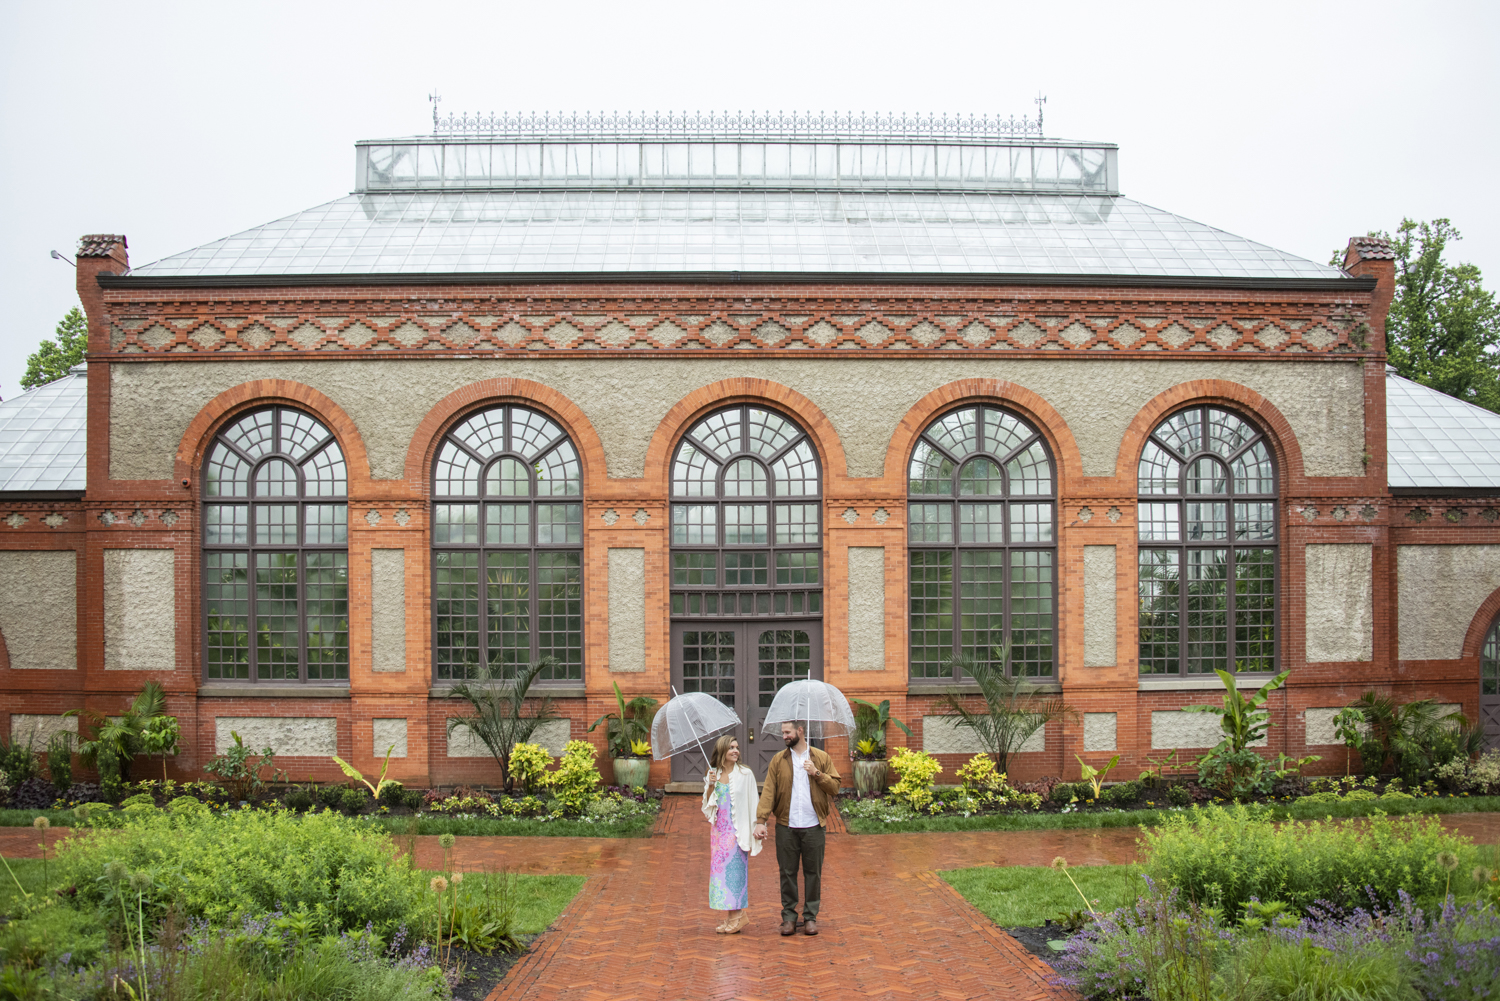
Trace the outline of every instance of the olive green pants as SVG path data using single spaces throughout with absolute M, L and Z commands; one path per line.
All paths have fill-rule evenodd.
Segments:
M 798 884 L 797 880 L 799 861 L 802 872 L 804 889 L 802 915 L 803 921 L 816 919 L 820 907 L 821 874 L 826 840 L 824 828 L 820 825 L 807 828 L 791 828 L 778 824 L 775 829 L 776 851 L 779 870 L 783 921 L 797 921 Z

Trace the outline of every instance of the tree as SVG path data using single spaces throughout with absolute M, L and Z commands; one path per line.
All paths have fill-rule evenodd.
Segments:
M 1448 219 L 1443 218 L 1427 223 L 1403 219 L 1395 237 L 1387 236 L 1396 255 L 1395 294 L 1387 322 L 1387 357 L 1401 376 L 1486 409 L 1500 412 L 1500 311 L 1493 293 L 1483 288 L 1479 268 L 1470 264 L 1448 264 L 1444 259 L 1445 246 L 1462 238 Z
M 43 341 L 36 352 L 28 357 L 26 371 L 21 382 L 22 387 L 27 390 L 40 386 L 65 376 L 71 368 L 84 362 L 88 339 L 87 320 L 81 309 L 75 306 L 65 316 L 57 326 L 53 340 Z
M 558 717 L 551 707 L 551 697 L 542 698 L 531 715 L 523 715 L 523 708 L 530 687 L 543 670 L 555 667 L 556 663 L 550 657 L 514 671 L 512 678 L 497 677 L 483 667 L 477 680 L 459 682 L 450 689 L 449 697 L 467 702 L 473 714 L 447 720 L 448 736 L 465 729 L 492 753 L 501 771 L 502 783 L 507 790 L 511 787 L 510 758 L 516 744 L 527 742 L 542 723 Z
M 941 716 L 952 725 L 969 729 L 982 747 L 993 756 L 999 771 L 1008 772 L 1008 754 L 1017 753 L 1030 737 L 1050 722 L 1064 718 L 1077 719 L 1077 711 L 1057 697 L 1050 696 L 1010 674 L 1011 649 L 1008 640 L 1002 647 L 991 649 L 993 659 L 985 660 L 966 652 L 947 661 L 948 667 L 957 664 L 977 687 L 984 704 L 982 709 L 970 710 L 955 692 L 944 693 L 947 711 Z

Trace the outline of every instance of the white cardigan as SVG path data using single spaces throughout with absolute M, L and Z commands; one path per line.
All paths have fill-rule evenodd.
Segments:
M 753 838 L 752 834 L 758 798 L 758 792 L 753 770 L 740 763 L 728 779 L 732 819 L 739 847 L 754 856 L 760 854 L 762 842 Z M 718 805 L 716 799 L 710 799 L 709 776 L 705 773 L 702 811 L 710 824 L 716 823 Z

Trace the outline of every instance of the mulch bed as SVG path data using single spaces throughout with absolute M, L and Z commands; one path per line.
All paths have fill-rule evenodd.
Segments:
M 475 953 L 455 948 L 453 954 L 455 961 L 463 969 L 463 981 L 453 989 L 453 1001 L 483 1001 L 503 979 L 512 966 L 527 955 L 538 936 L 518 936 L 521 948 L 515 952 L 498 951 L 492 954 Z
M 1050 965 L 1060 954 L 1048 946 L 1049 940 L 1065 940 L 1070 937 L 1069 933 L 1055 923 L 1048 921 L 1043 927 L 1017 927 L 1003 929 L 1014 938 L 1028 951 Z

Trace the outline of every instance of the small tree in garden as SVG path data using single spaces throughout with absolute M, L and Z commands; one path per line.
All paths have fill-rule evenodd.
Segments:
M 1010 673 L 1011 652 L 1009 642 L 993 651 L 996 655 L 992 660 L 981 660 L 967 653 L 947 662 L 950 667 L 956 665 L 978 686 L 984 706 L 981 710 L 970 710 L 955 691 L 944 694 L 948 710 L 942 716 L 957 726 L 968 728 L 987 752 L 993 755 L 999 770 L 1008 773 L 1008 754 L 1016 752 L 1039 730 L 1051 721 L 1077 717 L 1079 713 L 1060 698 L 1038 690 Z
M 149 755 L 161 755 L 163 782 L 167 782 L 166 757 L 177 755 L 180 736 L 180 728 L 176 717 L 161 715 L 151 717 L 139 736 L 142 751 Z
M 524 706 L 530 687 L 542 671 L 555 666 L 554 659 L 546 658 L 518 670 L 512 678 L 497 677 L 487 671 L 478 680 L 458 682 L 450 691 L 449 697 L 467 702 L 471 714 L 447 720 L 449 735 L 462 730 L 469 732 L 492 753 L 500 769 L 504 788 L 509 791 L 511 787 L 510 757 L 516 744 L 528 742 L 540 725 L 559 716 L 552 710 L 550 697 L 541 698 L 532 714 L 526 714 Z
M 1281 687 L 1291 672 L 1286 670 L 1269 680 L 1248 699 L 1241 695 L 1234 676 L 1223 670 L 1215 670 L 1226 690 L 1221 705 L 1198 705 L 1182 707 L 1184 712 L 1212 713 L 1219 716 L 1224 736 L 1219 744 L 1199 760 L 1199 782 L 1237 799 L 1269 790 L 1271 773 L 1264 759 L 1248 747 L 1266 735 L 1270 724 L 1270 711 L 1264 708 L 1271 692 Z

